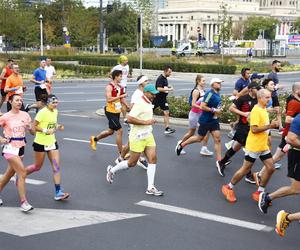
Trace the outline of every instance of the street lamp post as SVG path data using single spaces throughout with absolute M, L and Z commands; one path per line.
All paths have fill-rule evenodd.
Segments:
M 40 51 L 42 57 L 43 55 L 43 16 L 41 13 L 39 17 L 40 23 Z

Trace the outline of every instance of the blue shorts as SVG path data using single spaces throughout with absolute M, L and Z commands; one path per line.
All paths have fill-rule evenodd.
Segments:
M 204 136 L 208 133 L 207 132 L 217 131 L 215 130 L 220 130 L 220 125 L 217 121 L 216 123 L 200 123 L 200 125 L 198 129 L 198 133 L 200 136 Z

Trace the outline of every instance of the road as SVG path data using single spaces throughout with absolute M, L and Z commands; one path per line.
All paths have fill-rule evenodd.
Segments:
M 60 122 L 65 125 L 65 131 L 57 133 L 61 156 L 61 166 L 63 174 L 63 189 L 71 194 L 70 200 L 66 202 L 54 202 L 53 197 L 54 189 L 48 160 L 41 171 L 30 176 L 31 184 L 27 184 L 28 198 L 35 208 L 30 215 L 23 214 L 19 211 L 15 186 L 11 182 L 1 193 L 4 204 L 0 209 L 0 234 L 1 250 L 24 249 L 41 249 L 45 250 L 62 249 L 70 250 L 119 249 L 168 249 L 172 250 L 197 249 L 298 249 L 299 224 L 295 223 L 291 225 L 285 238 L 281 238 L 273 231 L 276 213 L 282 209 L 293 211 L 299 210 L 299 197 L 288 197 L 274 202 L 267 215 L 260 214 L 255 202 L 251 201 L 251 193 L 255 191 L 255 187 L 243 181 L 236 187 L 238 201 L 235 205 L 227 203 L 220 192 L 221 186 L 228 181 L 236 169 L 241 165 L 243 158 L 242 151 L 236 155 L 224 178 L 217 174 L 213 158 L 199 156 L 200 145 L 194 145 L 187 148 L 187 154 L 179 157 L 175 155 L 174 148 L 177 141 L 185 132 L 186 128 L 177 126 L 175 135 L 164 136 L 162 125 L 154 125 L 154 131 L 158 152 L 158 167 L 155 184 L 166 193 L 164 197 L 150 197 L 145 195 L 146 181 L 146 172 L 139 167 L 118 173 L 113 184 L 108 184 L 105 178 L 107 165 L 112 164 L 117 155 L 113 137 L 107 139 L 99 144 L 96 152 L 90 151 L 88 143 L 89 136 L 107 128 L 107 119 L 91 114 L 102 104 L 104 82 L 94 83 L 57 84 L 54 88 L 60 99 Z M 276 172 L 269 184 L 268 189 L 270 191 L 289 183 L 286 173 L 286 158 L 282 169 Z M 28 135 L 28 144 L 24 161 L 26 165 L 32 163 L 32 137 Z M 0 174 L 5 171 L 6 161 L 1 157 Z M 26 102 L 33 98 L 31 86 L 26 95 Z M 278 139 L 273 139 L 273 149 L 279 143 Z M 262 166 L 258 161 L 254 167 L 257 171 Z M 227 141 L 226 135 L 222 135 L 222 142 Z M 213 144 L 210 140 L 209 148 L 212 149 Z M 129 92 L 135 87 L 130 85 Z

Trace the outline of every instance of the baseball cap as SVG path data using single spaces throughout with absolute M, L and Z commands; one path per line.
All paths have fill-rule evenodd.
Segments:
M 158 94 L 159 92 L 159 90 L 158 92 L 153 84 L 147 84 L 144 88 L 144 92 L 149 92 L 153 94 Z
M 262 88 L 260 84 L 256 82 L 252 82 L 248 85 L 248 89 L 253 89 L 254 88 L 258 90 L 260 90 Z
M 256 72 L 251 75 L 251 80 L 254 79 L 260 79 L 264 77 L 264 75 L 261 75 Z
M 224 82 L 224 81 L 218 78 L 212 78 L 210 82 L 211 86 L 213 83 L 220 83 Z

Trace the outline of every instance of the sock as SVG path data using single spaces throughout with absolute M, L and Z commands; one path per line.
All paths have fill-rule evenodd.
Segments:
M 259 186 L 257 191 L 260 192 L 264 192 L 265 191 L 265 187 Z
M 57 194 L 61 189 L 60 184 L 55 184 L 55 190 Z
M 233 189 L 234 187 L 234 185 L 230 182 L 229 181 L 228 185 L 230 189 Z
M 232 149 L 234 148 L 229 148 L 231 149 L 227 150 L 224 157 L 221 161 L 222 164 L 225 164 L 236 152 Z
M 111 173 L 115 174 L 117 172 L 121 170 L 128 169 L 129 167 L 128 165 L 128 161 L 123 161 L 119 163 L 110 170 L 111 172 Z
M 156 164 L 148 164 L 147 171 L 148 185 L 147 189 L 149 190 L 154 186 L 154 182 L 156 169 Z

